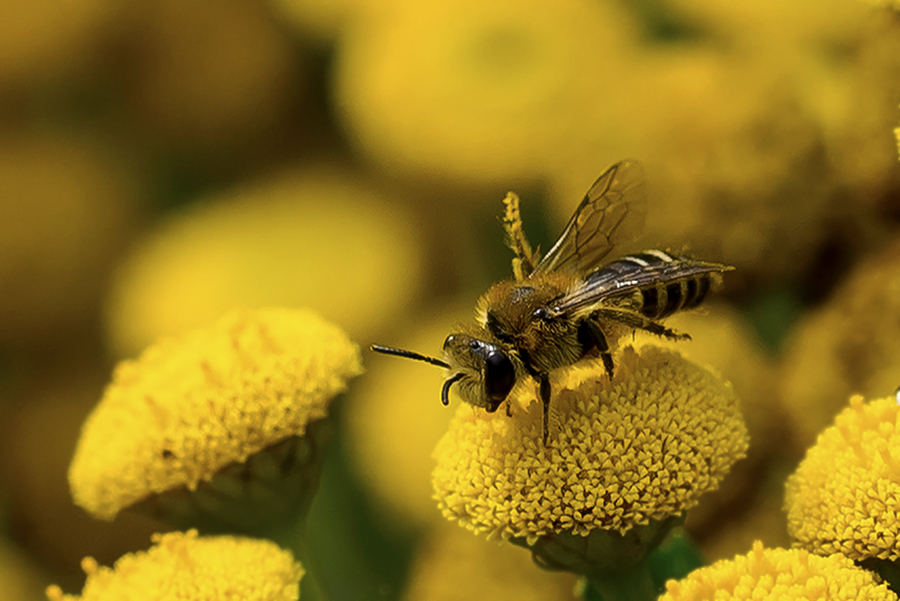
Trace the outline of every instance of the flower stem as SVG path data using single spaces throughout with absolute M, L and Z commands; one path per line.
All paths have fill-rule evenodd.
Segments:
M 622 569 L 614 572 L 608 571 L 596 572 L 586 575 L 587 582 L 589 587 L 585 592 L 584 597 L 586 601 L 597 599 L 604 601 L 656 601 L 660 593 L 654 585 L 652 576 L 647 563 L 642 562 L 627 569 Z
M 300 598 L 304 601 L 328 601 L 329 597 L 319 575 L 319 568 L 309 548 L 306 533 L 306 522 L 305 516 L 296 523 L 288 525 L 283 525 L 276 531 L 266 532 L 266 537 L 292 552 L 296 560 L 300 562 L 305 572 L 300 582 Z

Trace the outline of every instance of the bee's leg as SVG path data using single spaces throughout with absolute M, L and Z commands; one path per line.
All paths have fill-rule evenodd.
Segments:
M 614 366 L 611 353 L 605 336 L 599 325 L 593 319 L 585 319 L 579 327 L 579 337 L 586 351 L 592 348 L 596 348 L 600 355 L 609 378 L 612 379 L 613 375 Z
M 541 401 L 543 405 L 543 442 L 545 447 L 546 447 L 549 435 L 549 407 L 551 391 L 550 383 L 548 374 L 544 373 L 539 375 L 540 381 L 540 385 L 539 385 Z
M 655 335 L 675 340 L 685 339 L 690 340 L 691 338 L 689 334 L 681 333 L 666 327 L 639 314 L 628 311 L 604 310 L 596 313 L 597 316 L 624 324 L 626 326 L 647 331 Z

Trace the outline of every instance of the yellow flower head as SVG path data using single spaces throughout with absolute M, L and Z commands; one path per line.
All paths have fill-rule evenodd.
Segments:
M 515 407 L 511 418 L 502 410 L 492 414 L 462 404 L 435 452 L 437 463 L 433 476 L 434 489 L 444 515 L 477 532 L 527 538 L 532 543 L 542 536 L 563 533 L 585 536 L 597 529 L 624 533 L 634 527 L 680 514 L 695 504 L 702 493 L 716 488 L 733 463 L 744 455 L 749 441 L 738 403 L 729 383 L 671 351 L 648 346 L 637 352 L 628 346 L 616 361 L 616 374 L 610 382 L 600 364 L 563 371 L 553 386 L 548 447 L 542 444 L 541 406 L 536 401 L 524 409 Z
M 433 0 L 429 2 L 377 2 L 377 10 L 362 11 L 354 27 L 347 28 L 340 37 L 334 84 L 344 124 L 356 144 L 388 168 L 438 174 L 467 182 L 535 176 L 547 163 L 549 156 L 579 137 L 588 124 L 597 121 L 619 131 L 614 118 L 622 104 L 622 79 L 632 75 L 627 66 L 640 32 L 628 13 L 612 3 L 547 0 Z
M 714 599 L 728 599 L 736 601 L 812 599 L 835 601 L 894 601 L 898 597 L 884 584 L 878 584 L 873 573 L 856 566 L 850 559 L 839 555 L 822 557 L 797 549 L 764 549 L 761 542 L 756 542 L 750 554 L 735 557 L 733 560 L 722 560 L 710 566 L 696 570 L 683 580 L 667 582 L 667 594 L 660 597 L 660 601 L 706 601 Z
M 125 555 L 117 561 L 114 568 L 101 567 L 90 557 L 81 563 L 88 577 L 81 596 L 66 595 L 56 586 L 49 587 L 46 594 L 51 601 L 82 600 L 86 601 L 125 600 L 146 601 L 176 599 L 184 601 L 212 601 L 222 599 L 240 599 L 248 601 L 290 601 L 299 599 L 299 581 L 305 571 L 288 552 L 269 541 L 230 536 L 198 537 L 196 530 L 185 533 L 176 532 L 154 536 L 155 546 L 147 551 Z
M 316 449 L 305 435 L 310 424 L 325 417 L 330 400 L 345 389 L 348 379 L 362 372 L 358 349 L 341 330 L 308 311 L 281 309 L 250 310 L 237 308 L 210 328 L 197 330 L 179 339 L 166 339 L 147 349 L 138 360 L 121 362 L 97 409 L 87 419 L 68 475 L 75 502 L 100 518 L 111 519 L 122 509 L 155 493 L 182 488 L 195 492 L 201 482 L 210 482 L 223 467 L 242 464 L 257 453 L 280 443 L 284 464 L 305 464 Z M 282 465 L 249 462 L 250 467 L 277 482 Z M 229 483 L 223 477 L 213 482 L 219 489 Z
M 794 431 L 791 441 L 804 449 L 813 444 L 821 431 L 833 423 L 836 415 L 846 407 L 847 399 L 854 394 L 861 394 L 868 398 L 877 398 L 894 390 L 898 383 L 897 357 L 900 352 L 900 275 L 900 238 L 896 238 L 883 249 L 857 265 L 827 303 L 806 315 L 799 321 L 786 345 L 781 362 L 781 394 Z
M 838 415 L 834 425 L 825 430 L 787 483 L 786 504 L 789 531 L 799 546 L 822 555 L 840 553 L 856 560 L 875 558 L 893 561 L 900 559 L 900 454 L 900 409 L 894 396 L 864 404 L 861 395 L 851 398 L 851 406 Z

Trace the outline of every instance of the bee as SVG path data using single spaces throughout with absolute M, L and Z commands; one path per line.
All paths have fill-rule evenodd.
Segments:
M 532 250 L 522 228 L 517 195 L 508 193 L 503 222 L 508 245 L 514 253 L 513 279 L 496 283 L 478 300 L 475 324 L 448 335 L 443 344 L 443 360 L 402 349 L 372 345 L 373 351 L 422 361 L 445 368 L 449 374 L 441 390 L 441 402 L 448 406 L 451 387 L 455 385 L 462 400 L 494 413 L 520 382 L 532 377 L 538 384 L 543 410 L 543 441 L 546 446 L 549 432 L 550 372 L 588 358 L 599 358 L 611 379 L 615 368 L 612 356 L 617 341 L 631 331 L 642 330 L 670 339 L 690 339 L 689 335 L 665 327 L 661 321 L 675 312 L 697 307 L 732 267 L 679 256 L 660 250 L 650 250 L 602 263 L 615 247 L 637 236 L 646 210 L 642 168 L 637 161 L 622 161 L 609 168 L 593 183 L 558 239 L 543 258 L 538 248 Z

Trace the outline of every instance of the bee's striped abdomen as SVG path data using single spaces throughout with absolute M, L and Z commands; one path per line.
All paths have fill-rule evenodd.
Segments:
M 705 299 L 711 288 L 715 272 L 708 271 L 697 273 L 683 267 L 693 263 L 689 259 L 673 256 L 661 250 L 651 250 L 621 258 L 604 267 L 604 271 L 612 270 L 625 280 L 631 274 L 664 268 L 651 280 L 645 285 L 639 287 L 640 295 L 640 311 L 645 317 L 655 320 L 664 318 L 680 310 L 696 307 Z

